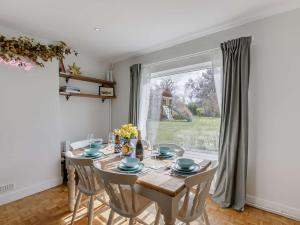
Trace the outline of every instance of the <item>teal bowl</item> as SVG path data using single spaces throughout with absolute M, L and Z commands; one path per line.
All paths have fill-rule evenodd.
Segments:
M 99 149 L 95 148 L 90 148 L 85 150 L 85 154 L 91 156 L 95 155 L 99 153 Z
M 100 142 L 93 142 L 95 143 L 91 143 L 91 148 L 95 148 L 100 149 L 102 147 L 102 143 Z
M 176 162 L 178 166 L 184 169 L 187 169 L 191 167 L 195 163 L 194 160 L 186 158 L 179 158 L 181 159 L 177 159 Z
M 161 155 L 165 155 L 169 153 L 170 152 L 170 148 L 168 147 L 163 147 L 163 146 L 159 148 L 159 152 Z
M 121 162 L 127 167 L 135 167 L 139 162 L 140 161 L 136 158 L 133 158 L 127 157 L 123 159 L 122 160 Z

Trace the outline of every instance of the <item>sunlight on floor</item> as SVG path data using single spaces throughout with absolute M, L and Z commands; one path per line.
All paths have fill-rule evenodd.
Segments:
M 64 185 L 59 186 L 5 205 L 0 206 L 0 225 L 69 225 L 72 218 L 72 214 L 69 210 L 67 200 L 68 196 L 67 187 Z M 248 206 L 247 205 L 244 212 L 237 212 L 231 209 L 222 209 L 209 198 L 207 201 L 207 210 L 211 225 L 293 225 L 300 225 L 300 222 L 292 220 Z M 103 207 L 100 202 L 95 201 L 95 217 L 93 225 L 105 225 L 110 212 L 110 210 Z M 84 202 L 79 208 L 74 225 L 87 225 L 87 209 Z M 140 220 L 149 224 L 153 223 L 155 216 L 155 207 L 151 206 L 143 214 L 139 216 Z M 114 225 L 127 225 L 129 221 L 121 217 L 116 215 Z M 190 224 L 192 225 L 201 224 L 197 221 Z M 138 222 L 135 224 L 139 225 L 144 223 Z M 99 212 L 103 210 L 105 211 L 97 214 L 97 210 Z

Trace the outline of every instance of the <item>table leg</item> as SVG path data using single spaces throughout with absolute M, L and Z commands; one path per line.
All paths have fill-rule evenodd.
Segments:
M 71 165 L 69 163 L 68 168 L 68 203 L 70 211 L 72 211 L 74 210 L 75 202 L 75 168 Z
M 178 202 L 180 198 L 180 194 L 175 197 L 165 196 L 165 197 L 164 201 L 157 202 L 161 210 L 164 220 L 164 224 L 167 225 L 175 225 L 176 219 L 177 214 Z
M 150 199 L 158 204 L 159 207 L 164 218 L 164 224 L 167 225 L 174 225 L 176 221 L 177 213 L 178 203 L 180 199 L 184 194 L 186 190 L 183 190 L 175 196 L 173 197 L 157 191 L 151 188 L 145 187 L 141 185 L 138 185 L 137 192 L 141 195 L 145 197 Z
M 164 224 L 167 225 L 175 225 L 176 218 L 172 217 L 167 217 L 166 215 L 162 216 L 164 217 Z

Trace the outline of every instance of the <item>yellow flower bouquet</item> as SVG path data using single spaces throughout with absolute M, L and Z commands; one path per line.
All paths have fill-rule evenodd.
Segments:
M 123 155 L 128 156 L 129 156 L 132 154 L 134 147 L 132 143 L 131 144 L 131 139 L 137 138 L 138 134 L 138 132 L 137 127 L 132 124 L 124 124 L 126 125 L 122 125 L 120 129 L 113 130 L 115 134 L 120 136 L 123 142 L 122 150 L 121 150 Z
M 122 125 L 120 129 L 117 129 L 113 132 L 118 135 L 124 139 L 132 139 L 137 137 L 138 136 L 138 132 L 137 127 L 132 124 L 124 124 L 126 125 Z

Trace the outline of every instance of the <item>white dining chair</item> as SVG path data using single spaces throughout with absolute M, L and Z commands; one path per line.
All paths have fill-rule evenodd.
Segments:
M 111 209 L 107 225 L 113 224 L 114 214 L 116 213 L 126 218 L 129 218 L 129 225 L 133 225 L 135 221 L 142 222 L 145 224 L 143 221 L 138 220 L 138 216 L 143 212 L 150 206 L 152 205 L 152 201 L 136 193 L 135 186 L 138 177 L 135 175 L 115 173 L 103 170 L 97 168 L 97 172 L 102 179 L 104 184 L 105 189 L 110 199 L 109 206 L 110 204 Z
M 184 196 L 179 203 L 178 210 L 177 219 L 189 225 L 193 221 L 201 218 L 205 225 L 210 225 L 206 209 L 206 200 L 208 196 L 211 184 L 217 169 L 218 163 L 214 162 L 206 171 L 189 177 L 185 179 L 186 192 Z
M 75 150 L 81 148 L 85 148 L 83 147 L 89 146 L 90 142 L 91 144 L 91 140 L 94 141 L 99 141 L 103 139 L 101 138 L 94 138 L 90 140 L 85 139 L 87 140 L 84 140 L 73 142 L 70 144 L 71 150 Z
M 172 152 L 176 152 L 174 153 L 179 157 L 183 156 L 183 155 L 185 151 L 186 150 L 182 147 L 176 144 L 165 144 L 161 143 L 163 144 L 157 144 L 153 145 L 153 149 L 159 150 L 160 147 L 166 147 L 170 148 L 171 153 Z
M 72 218 L 71 225 L 73 225 L 79 205 L 80 205 L 81 201 L 82 193 L 89 197 L 88 216 L 88 225 L 92 225 L 94 216 L 94 198 L 97 198 L 104 206 L 109 204 L 105 200 L 105 190 L 103 184 L 100 177 L 95 173 L 95 168 L 93 164 L 93 160 L 91 159 L 78 158 L 70 157 L 70 153 L 68 159 L 70 164 L 74 167 L 79 178 L 77 196 Z M 104 208 L 101 210 L 103 211 L 106 209 Z M 108 209 L 108 207 L 105 208 Z
M 91 143 L 90 142 L 89 140 L 83 140 L 79 141 L 73 142 L 70 144 L 71 150 L 73 150 L 86 147 L 87 146 Z

